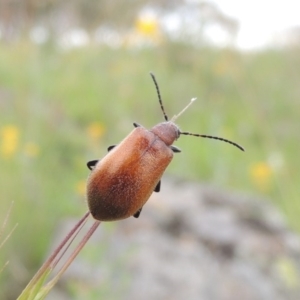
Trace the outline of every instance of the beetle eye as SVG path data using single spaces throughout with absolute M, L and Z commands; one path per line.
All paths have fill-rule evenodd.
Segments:
M 176 129 L 176 141 L 180 136 L 180 130 L 178 129 Z

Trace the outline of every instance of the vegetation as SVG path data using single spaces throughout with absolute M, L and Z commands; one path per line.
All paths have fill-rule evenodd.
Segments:
M 7 289 L 15 292 L 25 284 L 44 259 L 54 230 L 63 218 L 73 216 L 82 216 L 87 209 L 84 200 L 85 180 L 89 172 L 85 162 L 105 155 L 107 146 L 117 143 L 132 130 L 134 121 L 148 128 L 163 120 L 154 86 L 148 71 L 153 71 L 159 83 L 166 111 L 170 117 L 179 112 L 194 96 L 199 100 L 177 120 L 183 130 L 195 133 L 216 135 L 236 141 L 246 148 L 245 154 L 228 144 L 210 140 L 183 136 L 175 144 L 182 149 L 182 153 L 176 155 L 166 174 L 208 183 L 228 189 L 239 190 L 249 194 L 266 196 L 282 210 L 293 228 L 300 230 L 298 188 L 300 162 L 298 155 L 299 144 L 300 78 L 300 57 L 298 49 L 282 50 L 268 50 L 258 53 L 241 53 L 228 49 L 195 48 L 187 45 L 166 43 L 156 47 L 139 49 L 122 47 L 113 49 L 102 46 L 93 46 L 65 51 L 50 44 L 38 47 L 23 41 L 16 44 L 3 44 L 0 48 L 0 171 L 1 188 L 0 215 L 3 219 L 13 200 L 15 204 L 6 227 L 11 228 L 18 222 L 18 227 L 5 245 L 1 248 L 0 269 L 8 259 L 10 263 L 0 274 L 0 282 L 6 282 L 5 287 L 0 286 L 0 294 Z M 6 281 L 7 277 L 14 277 L 14 281 Z

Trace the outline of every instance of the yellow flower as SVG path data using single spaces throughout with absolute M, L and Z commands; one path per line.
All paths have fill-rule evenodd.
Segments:
M 35 157 L 39 154 L 40 150 L 39 146 L 36 144 L 32 142 L 27 142 L 29 143 L 25 144 L 24 151 L 27 156 L 31 157 Z
M 263 191 L 267 191 L 270 187 L 272 176 L 272 169 L 270 165 L 265 162 L 259 162 L 255 164 L 250 168 L 250 174 L 253 181 L 258 187 L 260 189 Z
M 138 35 L 147 39 L 147 40 L 151 40 L 153 42 L 159 42 L 161 37 L 159 24 L 157 20 L 158 19 L 153 16 L 149 15 L 150 16 L 145 15 L 138 18 L 135 23 L 135 28 Z
M 1 130 L 1 153 L 3 157 L 8 158 L 14 155 L 17 150 L 17 145 L 18 147 L 20 133 L 18 128 L 16 126 L 12 125 L 5 125 Z
M 79 180 L 81 181 L 77 182 L 76 187 L 75 186 L 76 191 L 80 196 L 84 196 L 86 192 L 86 181 L 84 180 Z
M 103 134 L 105 130 L 103 125 L 102 124 L 98 122 L 94 122 L 89 125 L 87 129 L 87 132 L 90 137 L 95 140 L 101 137 Z
M 151 16 L 142 16 L 138 18 L 135 25 L 137 32 L 142 35 L 150 37 L 157 37 L 159 34 L 159 25 L 156 18 L 155 18 Z

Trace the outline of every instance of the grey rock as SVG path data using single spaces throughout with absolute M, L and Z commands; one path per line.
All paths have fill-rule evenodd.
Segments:
M 161 193 L 154 193 L 143 209 L 139 219 L 132 218 L 110 224 L 103 222 L 86 247 L 86 252 L 82 253 L 69 268 L 62 283 L 82 283 L 95 292 L 87 299 L 97 299 L 97 290 L 105 299 L 144 300 L 193 299 L 212 300 L 296 300 L 300 299 L 299 273 L 300 261 L 300 241 L 298 236 L 288 229 L 281 214 L 265 199 L 257 199 L 243 194 L 228 192 L 209 186 L 163 177 Z M 61 239 L 70 225 L 66 222 L 60 229 L 60 233 L 56 239 Z M 92 252 L 93 261 L 89 260 Z M 65 299 L 81 299 L 73 297 Z

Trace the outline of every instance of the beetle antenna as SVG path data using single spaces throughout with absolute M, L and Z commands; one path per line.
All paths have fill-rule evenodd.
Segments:
M 173 116 L 171 120 L 171 122 L 174 122 L 187 108 L 198 98 L 192 98 L 190 102 L 181 112 L 176 115 Z
M 245 151 L 245 149 L 243 147 L 236 143 L 227 139 L 226 139 L 219 137 L 207 135 L 195 134 L 187 132 L 180 132 L 180 134 L 187 135 L 189 135 L 199 137 L 214 139 L 229 143 L 230 144 L 238 148 L 243 151 Z
M 154 82 L 156 89 L 160 105 L 162 111 L 166 122 L 167 120 L 168 122 L 168 117 L 165 112 L 162 101 L 160 92 L 158 84 L 154 75 L 151 71 L 150 74 Z

